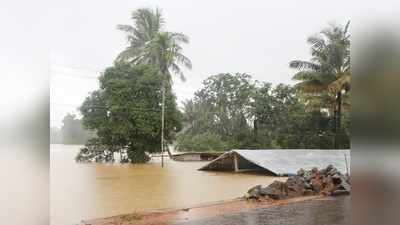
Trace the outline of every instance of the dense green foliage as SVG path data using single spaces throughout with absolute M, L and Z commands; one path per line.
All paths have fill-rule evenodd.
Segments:
M 218 134 L 212 133 L 208 131 L 199 134 L 183 133 L 177 137 L 177 144 L 176 148 L 179 149 L 186 151 L 223 151 L 227 149 L 228 148 L 226 144 L 221 138 Z
M 270 83 L 259 83 L 252 80 L 250 75 L 237 73 L 238 74 L 219 74 L 210 77 L 203 82 L 203 88 L 196 92 L 195 97 L 184 104 L 184 118 L 186 125 L 185 129 L 180 133 L 177 142 L 177 150 L 186 151 L 225 150 L 237 148 L 248 149 L 273 148 L 311 148 L 326 149 L 333 148 L 334 136 L 331 127 L 332 119 L 327 112 L 320 110 L 308 111 L 306 103 L 294 87 L 282 84 L 273 87 Z
M 78 159 L 102 161 L 110 155 L 109 160 L 104 161 L 114 160 L 112 152 L 126 152 L 125 157 L 121 158 L 124 162 L 139 163 L 149 161 L 148 153 L 160 152 L 160 140 L 161 128 L 160 124 L 162 78 L 158 74 L 158 70 L 150 66 L 142 65 L 136 66 L 132 66 L 128 64 L 119 63 L 112 67 L 108 68 L 100 78 L 100 89 L 93 92 L 86 99 L 80 108 L 83 118 L 83 124 L 88 129 L 96 131 L 98 137 L 90 141 L 87 146 L 78 157 Z M 181 114 L 177 109 L 174 95 L 172 94 L 170 86 L 166 87 L 166 111 L 165 140 L 170 143 L 174 138 L 174 134 L 181 129 Z M 93 157 L 86 157 L 89 155 Z
M 330 137 L 331 133 L 329 127 L 329 118 L 326 113 L 319 111 L 306 112 L 306 106 L 296 93 L 296 89 L 288 85 L 280 84 L 273 88 L 270 83 L 266 83 L 257 89 L 254 102 L 254 115 L 255 120 L 254 124 L 255 130 L 256 143 L 262 148 L 317 148 L 319 149 L 332 148 Z

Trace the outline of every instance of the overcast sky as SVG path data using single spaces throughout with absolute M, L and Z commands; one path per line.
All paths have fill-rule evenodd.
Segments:
M 175 78 L 174 89 L 179 102 L 192 97 L 194 92 L 200 88 L 202 80 L 212 75 L 224 72 L 239 72 L 251 74 L 255 80 L 277 83 L 290 83 L 294 71 L 288 68 L 288 61 L 295 59 L 309 59 L 309 48 L 306 43 L 307 37 L 318 32 L 330 23 L 343 24 L 351 18 L 353 24 L 362 16 L 367 15 L 369 10 L 376 10 L 375 2 L 339 0 L 333 1 L 303 1 L 291 0 L 269 1 L 197 0 L 198 1 L 178 0 L 159 1 L 127 0 L 110 1 L 88 0 L 69 0 L 52 4 L 49 16 L 51 29 L 50 64 L 51 126 L 60 126 L 62 117 L 68 112 L 77 113 L 76 109 L 82 102 L 89 92 L 97 88 L 98 84 L 96 77 L 107 67 L 111 65 L 117 54 L 127 46 L 125 35 L 116 29 L 116 24 L 132 24 L 130 12 L 141 7 L 160 7 L 165 18 L 167 30 L 182 32 L 190 37 L 190 44 L 184 46 L 184 52 L 192 61 L 194 69 L 185 72 L 187 80 L 184 84 Z M 363 11 L 359 8 L 363 4 Z

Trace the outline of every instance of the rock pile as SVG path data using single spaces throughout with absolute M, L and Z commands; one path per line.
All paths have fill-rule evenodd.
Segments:
M 245 197 L 252 199 L 266 198 L 277 199 L 284 199 L 288 198 L 312 195 L 320 195 L 329 196 L 345 194 L 350 194 L 351 188 L 349 175 L 342 175 L 334 166 L 330 165 L 323 169 L 314 168 L 308 171 L 301 169 L 297 172 L 297 175 L 288 177 L 287 182 L 275 181 L 266 187 L 258 185 L 250 189 Z

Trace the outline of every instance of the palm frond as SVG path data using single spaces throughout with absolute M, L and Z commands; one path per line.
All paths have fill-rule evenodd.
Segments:
M 173 63 L 171 65 L 171 69 L 175 74 L 179 75 L 180 80 L 182 81 L 186 81 L 186 79 L 183 73 L 177 64 Z
M 132 26 L 130 25 L 119 24 L 118 26 L 117 24 L 117 29 L 125 32 L 129 34 L 130 33 L 134 33 L 132 32 L 136 29 Z
M 175 57 L 177 62 L 184 65 L 186 68 L 191 69 L 192 69 L 192 65 L 191 60 L 182 54 L 180 53 L 175 53 Z
M 324 92 L 326 88 L 324 84 L 323 84 L 317 80 L 310 80 L 308 81 L 304 81 L 296 84 L 295 87 L 297 89 L 303 93 L 315 94 L 318 93 Z
M 129 46 L 117 56 L 116 61 L 121 62 L 128 62 L 134 60 L 142 55 L 142 51 L 138 48 L 136 48 Z
M 132 18 L 135 22 L 135 26 L 138 31 L 142 34 L 149 40 L 154 37 L 155 34 L 162 29 L 164 23 L 164 19 L 163 19 L 161 14 L 161 10 L 157 8 L 155 12 L 151 9 L 147 8 L 140 8 L 142 9 L 135 10 L 132 14 Z
M 347 90 L 346 91 L 350 90 L 350 86 L 351 78 L 349 73 L 345 73 L 347 74 L 343 74 L 340 76 L 334 81 L 328 85 L 328 91 L 333 94 L 335 94 L 343 90 Z
M 311 71 L 299 71 L 301 72 L 297 72 L 292 78 L 292 80 L 300 81 L 315 80 L 319 79 L 319 78 L 321 74 L 319 72 Z
M 350 20 L 346 23 L 343 33 L 346 38 L 348 31 L 348 29 L 350 24 Z
M 307 41 L 312 47 L 313 48 L 320 50 L 321 50 L 326 47 L 326 44 L 324 39 L 318 36 L 312 36 L 308 38 Z
M 294 60 L 289 63 L 289 67 L 292 68 L 300 70 L 306 69 L 311 70 L 317 71 L 320 67 L 320 66 L 312 62 L 305 61 L 299 60 Z
M 169 32 L 169 34 L 173 40 L 174 39 L 177 42 L 179 42 L 187 44 L 189 43 L 189 37 L 182 33 L 173 32 Z

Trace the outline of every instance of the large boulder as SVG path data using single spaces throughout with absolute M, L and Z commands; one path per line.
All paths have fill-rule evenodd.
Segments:
M 260 197 L 261 197 L 261 190 L 262 186 L 260 185 L 256 185 L 258 186 L 255 186 L 248 190 L 247 195 L 248 193 L 247 198 L 251 198 L 250 199 L 252 198 L 257 199 Z
M 334 183 L 333 182 L 332 177 L 328 175 L 322 178 L 322 189 L 320 190 L 320 194 L 327 196 L 331 195 L 336 189 L 336 187 Z
M 351 191 L 351 187 L 349 183 L 348 182 L 348 178 L 344 175 L 340 174 L 336 174 L 332 176 L 332 180 L 335 185 L 336 186 L 338 190 L 343 190 L 349 192 Z
M 302 168 L 297 171 L 297 176 L 299 176 L 303 177 L 304 176 L 306 171 Z
M 323 182 L 321 178 L 322 177 L 315 177 L 311 179 L 310 182 L 309 181 L 311 187 L 314 192 L 318 193 L 322 190 L 323 186 Z
M 287 182 L 275 181 L 266 187 L 261 189 L 261 193 L 263 196 L 267 196 L 273 199 L 283 199 L 287 197 L 288 195 L 288 191 Z
M 306 188 L 305 182 L 303 177 L 299 176 L 292 176 L 287 179 L 286 183 L 288 190 L 288 197 L 296 197 L 304 195 L 304 192 Z

